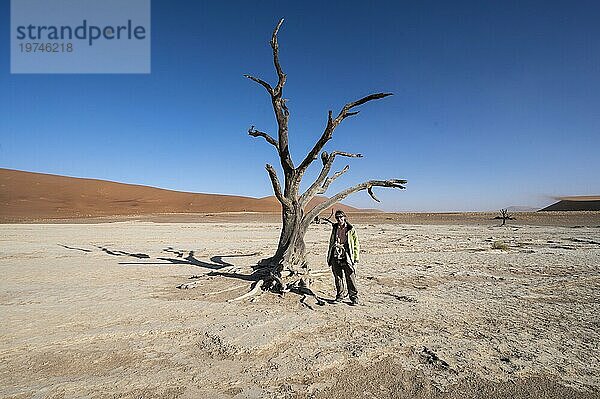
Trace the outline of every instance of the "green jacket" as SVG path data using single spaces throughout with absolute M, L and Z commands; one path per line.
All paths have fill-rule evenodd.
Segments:
M 346 223 L 348 228 L 347 232 L 347 236 L 348 248 L 346 248 L 347 261 L 349 265 L 353 265 L 359 261 L 359 257 L 360 247 L 358 237 L 356 231 L 350 223 Z M 332 225 L 332 232 L 330 238 L 327 258 L 327 262 L 330 266 L 333 262 L 333 252 L 335 244 L 335 240 L 338 226 L 338 222 Z

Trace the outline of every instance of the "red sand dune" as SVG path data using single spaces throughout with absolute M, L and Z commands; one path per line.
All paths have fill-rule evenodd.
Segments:
M 206 213 L 229 212 L 281 212 L 279 203 L 273 196 L 262 198 L 256 198 L 227 195 L 188 193 L 137 185 L 126 184 L 100 180 L 69 177 L 4 169 L 0 169 L 0 221 L 7 222 L 40 219 L 56 219 L 124 215 L 139 215 L 161 213 Z M 346 205 L 338 204 L 334 207 L 349 212 L 363 211 Z M 317 197 L 308 205 L 311 207 L 325 200 L 325 197 Z
M 557 199 L 564 201 L 600 201 L 600 196 L 595 195 L 597 196 L 568 196 L 560 197 Z
M 541 211 L 600 211 L 600 196 L 571 196 L 567 197 L 559 197 L 560 201 L 553 204 L 540 210 Z

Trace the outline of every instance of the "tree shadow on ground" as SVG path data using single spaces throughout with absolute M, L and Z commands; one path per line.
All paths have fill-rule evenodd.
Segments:
M 71 247 L 66 245 L 60 244 L 56 244 L 66 249 L 72 250 L 76 250 L 88 253 L 93 251 L 87 249 L 79 248 L 75 247 Z
M 259 255 L 261 253 L 257 252 L 246 254 L 233 254 L 215 255 L 210 258 L 210 262 L 203 261 L 195 257 L 195 251 L 185 250 L 176 250 L 172 247 L 167 247 L 161 251 L 175 255 L 175 257 L 157 257 L 156 259 L 164 262 L 119 262 L 118 265 L 167 265 L 171 264 L 182 265 L 191 265 L 211 270 L 202 277 L 220 276 L 228 278 L 236 279 L 252 283 L 256 283 L 262 280 L 266 277 L 264 269 L 254 268 L 253 272 L 249 274 L 243 274 L 238 272 L 238 266 L 225 260 L 225 258 L 239 258 Z M 302 296 L 301 303 L 306 306 L 312 309 L 310 305 L 305 303 L 305 299 L 309 296 L 315 297 L 318 306 L 327 303 L 333 303 L 333 301 L 317 296 L 312 290 L 302 287 L 290 287 L 280 294 L 290 292 Z M 141 259 L 150 259 L 149 255 L 142 253 L 130 253 L 125 251 L 110 249 L 106 247 L 96 246 L 105 253 L 112 256 L 129 256 Z M 70 247 L 62 245 L 65 249 L 80 249 L 78 248 Z M 191 279 L 198 279 L 202 276 L 192 276 Z
M 210 262 L 202 261 L 195 256 L 195 251 L 180 250 L 176 250 L 172 247 L 168 247 L 162 252 L 172 253 L 176 257 L 157 257 L 156 259 L 165 262 L 119 262 L 120 265 L 164 265 L 168 264 L 189 265 L 205 268 L 212 270 L 205 276 L 220 276 L 239 279 L 244 281 L 255 282 L 262 277 L 261 273 L 255 272 L 248 274 L 243 274 L 231 269 L 235 269 L 237 265 L 224 260 L 224 258 L 238 258 L 258 255 L 258 252 L 246 254 L 231 254 L 217 255 L 210 257 Z M 126 253 L 122 251 L 113 251 L 101 248 L 107 253 L 111 255 L 121 256 Z M 187 253 L 187 256 L 183 256 Z
M 150 256 L 146 254 L 142 253 L 129 253 L 124 251 L 116 250 L 111 250 L 105 247 L 99 246 L 95 246 L 100 249 L 104 252 L 110 255 L 117 256 L 129 256 L 141 259 L 145 259 L 150 258 Z

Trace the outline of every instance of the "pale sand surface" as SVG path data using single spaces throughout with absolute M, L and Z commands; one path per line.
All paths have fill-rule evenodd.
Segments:
M 362 304 L 357 307 L 318 303 L 291 292 L 282 297 L 266 292 L 250 301 L 226 302 L 248 291 L 251 266 L 274 251 L 280 225 L 266 222 L 158 223 L 143 221 L 91 224 L 38 224 L 0 225 L 0 396 L 10 398 L 227 398 L 231 397 L 404 398 L 592 398 L 600 396 L 600 229 L 596 227 L 511 226 L 491 227 L 494 223 L 433 225 L 388 223 L 356 223 L 363 248 L 358 280 Z M 323 261 L 330 228 L 326 225 L 313 225 L 306 236 L 311 268 L 317 272 L 312 288 L 325 300 L 333 297 L 333 282 Z M 177 284 L 198 280 L 196 289 L 178 290 Z M 510 245 L 507 251 L 491 249 L 497 239 Z

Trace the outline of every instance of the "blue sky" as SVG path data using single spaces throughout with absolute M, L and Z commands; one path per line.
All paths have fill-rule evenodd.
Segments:
M 546 206 L 555 195 L 600 195 L 600 5 L 597 1 L 391 2 L 208 2 L 152 0 L 152 73 L 148 75 L 49 75 L 11 75 L 9 55 L 9 1 L 1 1 L 0 60 L 0 167 L 139 184 L 184 191 L 234 194 L 260 197 L 273 194 L 263 164 L 278 162 L 271 146 L 246 134 L 250 125 L 275 134 L 275 120 L 265 90 L 242 76 L 246 72 L 273 82 L 275 78 L 268 39 L 279 17 L 286 18 L 279 35 L 281 63 L 289 78 L 284 93 L 290 109 L 290 146 L 297 164 L 322 132 L 329 108 L 337 112 L 343 104 L 372 92 L 389 91 L 396 95 L 363 106 L 360 114 L 343 122 L 326 149 L 364 153 L 365 159 L 337 160 L 337 170 L 350 163 L 350 170 L 330 188 L 329 194 L 369 178 L 408 178 L 407 191 L 375 189 L 383 203 L 376 205 L 364 191 L 349 198 L 348 204 L 394 211 L 450 211 L 493 210 L 512 205 Z M 318 171 L 316 164 L 307 179 Z

